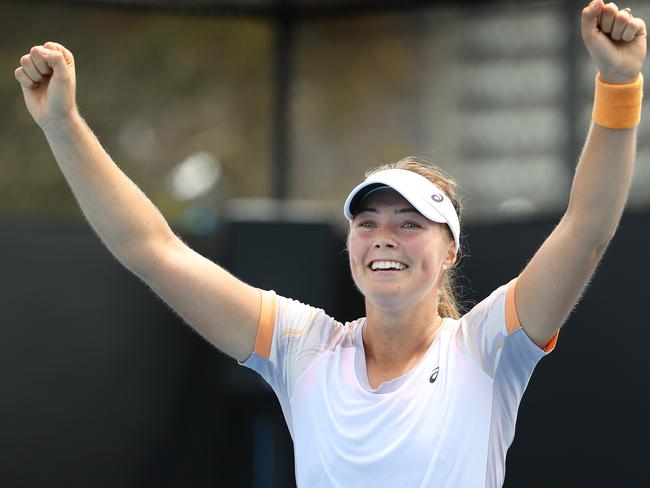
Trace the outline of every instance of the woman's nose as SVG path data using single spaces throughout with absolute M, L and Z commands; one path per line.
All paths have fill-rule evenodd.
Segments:
M 375 243 L 375 247 L 379 249 L 384 248 L 395 248 L 396 246 L 395 244 L 391 242 L 384 241 L 382 242 Z
M 374 247 L 378 249 L 385 248 L 394 248 L 398 246 L 395 240 L 392 236 L 389 231 L 383 231 L 378 234 L 375 238 Z

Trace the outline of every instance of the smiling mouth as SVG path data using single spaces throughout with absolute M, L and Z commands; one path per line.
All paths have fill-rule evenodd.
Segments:
M 371 262 L 368 266 L 369 269 L 374 272 L 384 273 L 389 272 L 395 272 L 404 270 L 408 268 L 408 265 L 397 261 L 383 260 L 376 260 Z

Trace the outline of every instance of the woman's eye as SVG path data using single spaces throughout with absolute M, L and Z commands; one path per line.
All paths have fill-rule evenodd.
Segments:
M 366 228 L 373 228 L 374 226 L 374 222 L 370 221 L 363 221 L 359 223 L 359 227 Z
M 410 229 L 415 228 L 419 228 L 420 226 L 418 223 L 414 222 L 405 222 L 404 224 L 403 222 L 403 227 L 406 228 Z

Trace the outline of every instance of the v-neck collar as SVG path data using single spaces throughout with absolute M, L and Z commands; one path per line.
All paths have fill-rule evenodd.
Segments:
M 443 318 L 436 336 L 423 356 L 415 366 L 405 373 L 391 380 L 386 381 L 382 383 L 376 388 L 372 388 L 368 379 L 367 367 L 362 335 L 362 330 L 368 320 L 364 318 L 357 327 L 354 333 L 355 357 L 355 371 L 358 382 L 363 389 L 370 393 L 377 394 L 385 394 L 393 392 L 400 388 L 409 378 L 425 364 L 435 348 L 439 350 L 440 337 L 447 324 L 447 318 Z

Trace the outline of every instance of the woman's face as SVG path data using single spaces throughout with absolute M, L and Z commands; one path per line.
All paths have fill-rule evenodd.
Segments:
M 454 264 L 456 257 L 455 247 L 443 224 L 432 222 L 420 214 L 410 203 L 394 190 L 386 188 L 373 192 L 361 202 L 354 217 L 348 238 L 348 247 L 351 271 L 354 281 L 367 300 L 382 308 L 401 308 L 414 305 L 423 300 L 434 299 L 444 272 L 443 265 L 448 269 Z

